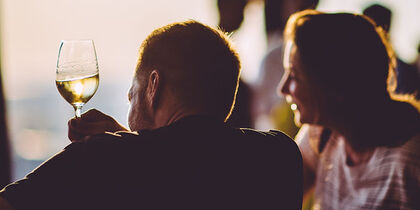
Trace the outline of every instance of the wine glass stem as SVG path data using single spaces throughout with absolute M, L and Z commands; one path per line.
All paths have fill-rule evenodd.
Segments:
M 77 118 L 81 118 L 81 110 L 82 106 L 74 106 L 75 112 L 75 116 L 76 120 Z

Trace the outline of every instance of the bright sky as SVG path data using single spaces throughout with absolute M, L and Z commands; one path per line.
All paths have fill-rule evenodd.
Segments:
M 36 95 L 35 91 L 42 83 L 49 82 L 50 87 L 54 85 L 55 69 L 59 43 L 63 39 L 93 39 L 96 44 L 101 74 L 101 80 L 120 80 L 129 81 L 136 61 L 138 47 L 143 39 L 155 28 L 172 22 L 190 19 L 196 19 L 205 23 L 214 25 L 216 20 L 214 2 L 206 0 L 179 0 L 175 1 L 161 0 L 126 0 L 120 1 L 112 0 L 3 0 L 2 13 L 2 60 L 3 72 L 7 89 L 8 98 L 17 98 L 28 97 L 27 94 Z
M 155 28 L 171 22 L 190 19 L 195 19 L 211 25 L 216 25 L 217 19 L 215 0 L 155 0 L 151 1 L 145 0 L 36 0 L 3 0 L 1 9 L 2 21 L 2 65 L 8 99 L 29 97 L 38 95 L 37 91 L 42 91 L 40 87 L 54 84 L 54 74 L 59 42 L 62 39 L 94 39 L 97 49 L 102 81 L 120 80 L 125 81 L 130 78 L 133 69 L 135 65 L 138 47 L 142 40 Z M 420 0 L 382 0 L 381 2 L 394 10 L 394 23 L 392 29 L 392 40 L 398 54 L 407 61 L 413 60 L 416 53 L 416 47 L 420 40 Z M 245 66 L 243 75 L 247 81 L 256 78 L 259 61 L 265 49 L 263 29 L 263 20 L 262 5 L 252 4 L 247 10 L 247 15 L 242 29 L 235 37 Z M 321 0 L 319 9 L 326 11 L 349 11 L 358 12 L 372 1 L 366 0 Z

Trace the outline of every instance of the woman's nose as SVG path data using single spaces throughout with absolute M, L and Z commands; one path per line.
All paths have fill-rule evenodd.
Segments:
M 279 83 L 277 87 L 277 94 L 280 96 L 284 95 L 288 95 L 289 94 L 289 90 L 288 86 L 289 81 L 286 75 L 284 76 L 283 77 Z

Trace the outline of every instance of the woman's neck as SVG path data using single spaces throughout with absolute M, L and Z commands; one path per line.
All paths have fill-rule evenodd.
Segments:
M 345 142 L 345 148 L 346 160 L 346 164 L 349 166 L 356 166 L 366 162 L 370 159 L 373 154 L 374 150 L 374 148 L 366 148 L 362 149 L 360 148 L 356 150 L 346 140 Z

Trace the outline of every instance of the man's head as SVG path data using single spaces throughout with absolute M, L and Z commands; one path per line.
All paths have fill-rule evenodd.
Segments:
M 195 21 L 187 21 L 171 24 L 154 30 L 141 45 L 139 58 L 132 86 L 129 93 L 131 108 L 129 114 L 129 122 L 131 130 L 160 127 L 163 123 L 156 123 L 157 118 L 165 118 L 169 121 L 176 116 L 169 115 L 197 114 L 210 115 L 221 120 L 228 119 L 234 104 L 240 71 L 240 62 L 237 52 L 232 48 L 231 43 L 226 35 L 220 31 Z

